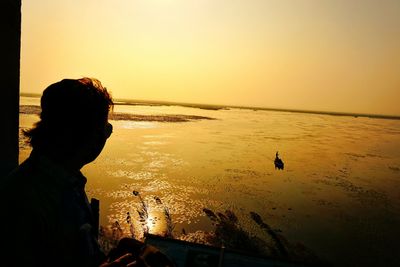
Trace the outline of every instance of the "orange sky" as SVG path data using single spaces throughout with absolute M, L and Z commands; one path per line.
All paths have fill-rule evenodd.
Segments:
M 400 115 L 400 0 L 376 0 L 209 0 L 24 0 L 22 10 L 21 91 L 41 93 L 46 86 L 63 78 L 96 77 L 112 92 L 115 98 L 128 98 L 144 100 L 162 100 L 182 102 L 237 105 L 315 110 Z

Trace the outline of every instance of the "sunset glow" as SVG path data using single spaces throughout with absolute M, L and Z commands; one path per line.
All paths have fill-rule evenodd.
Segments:
M 142 100 L 160 100 L 180 102 L 250 106 L 380 114 L 400 115 L 400 74 L 400 2 L 396 0 L 309 1 L 267 0 L 236 1 L 228 0 L 121 0 L 113 1 L 99 0 L 70 1 L 29 0 L 23 1 L 22 14 L 21 92 L 40 93 L 49 84 L 64 78 L 97 77 L 112 91 L 114 98 L 128 98 Z

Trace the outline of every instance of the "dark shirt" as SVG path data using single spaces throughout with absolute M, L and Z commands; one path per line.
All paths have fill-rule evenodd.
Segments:
M 29 158 L 0 183 L 0 213 L 2 217 L 0 221 L 1 231 L 5 233 L 2 238 L 4 242 L 1 250 L 0 265 L 4 266 L 98 266 L 104 258 L 95 237 L 94 220 L 84 188 L 86 183 L 86 179 L 81 172 L 71 173 L 45 156 L 32 152 Z M 7 265 L 1 263 L 7 262 Z

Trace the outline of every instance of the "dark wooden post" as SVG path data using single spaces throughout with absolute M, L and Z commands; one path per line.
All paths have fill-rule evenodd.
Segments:
M 93 230 L 94 235 L 98 238 L 99 232 L 99 223 L 100 217 L 99 219 L 100 209 L 100 202 L 99 200 L 95 198 L 91 198 L 91 202 L 90 203 L 93 219 L 93 225 L 92 225 L 94 229 Z
M 0 47 L 1 68 L 0 79 L 0 97 L 1 101 L 0 106 L 1 125 L 0 132 L 0 179 L 18 165 L 18 158 L 19 146 L 18 142 L 19 122 L 19 90 L 20 68 L 20 51 L 21 29 L 21 0 L 0 0 L 0 34 L 1 38 Z

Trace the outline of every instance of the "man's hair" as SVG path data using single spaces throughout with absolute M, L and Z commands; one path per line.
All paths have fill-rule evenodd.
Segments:
M 45 151 L 56 148 L 62 153 L 69 155 L 75 151 L 75 149 L 83 145 L 90 138 L 94 131 L 103 129 L 107 120 L 109 111 L 113 108 L 113 102 L 111 96 L 105 87 L 103 87 L 99 80 L 85 77 L 80 79 L 65 79 L 59 82 L 52 84 L 44 90 L 41 100 L 41 108 L 40 121 L 36 123 L 32 129 L 25 130 L 24 134 L 28 139 L 33 149 Z

